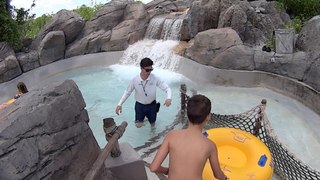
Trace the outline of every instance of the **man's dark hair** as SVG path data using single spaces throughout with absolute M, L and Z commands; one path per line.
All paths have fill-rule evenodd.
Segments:
M 146 67 L 151 66 L 153 65 L 153 61 L 149 58 L 143 58 L 140 63 L 140 67 L 142 68 Z
M 211 102 L 206 96 L 202 95 L 194 95 L 188 100 L 187 105 L 187 114 L 189 121 L 193 124 L 201 124 L 205 119 L 208 114 L 211 113 Z

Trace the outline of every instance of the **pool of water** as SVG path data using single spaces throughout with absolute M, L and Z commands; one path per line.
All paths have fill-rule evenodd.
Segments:
M 139 129 L 135 127 L 134 120 L 134 92 L 123 105 L 122 112 L 119 116 L 115 114 L 115 108 L 131 79 L 140 72 L 140 68 L 130 65 L 113 65 L 108 67 L 99 67 L 97 66 L 77 69 L 57 74 L 41 82 L 39 86 L 55 81 L 67 79 L 73 79 L 76 83 L 81 91 L 85 101 L 90 120 L 89 124 L 97 140 L 100 147 L 104 147 L 106 143 L 105 136 L 103 130 L 103 118 L 110 117 L 114 118 L 117 125 L 120 125 L 122 121 L 127 121 L 128 125 L 125 134 L 121 137 L 120 142 L 129 142 L 134 147 L 142 145 L 152 137 L 156 135 L 163 130 L 174 121 L 176 115 L 180 108 L 180 95 L 179 93 L 180 83 L 184 77 L 182 75 L 162 69 L 156 69 L 152 72 L 157 75 L 167 82 L 172 89 L 172 104 L 169 108 L 164 106 L 165 94 L 162 90 L 157 89 L 157 100 L 162 103 L 158 116 L 155 129 L 151 129 L 149 123 L 145 121 L 145 126 Z
M 173 95 L 172 105 L 169 108 L 162 105 L 159 113 L 155 129 L 151 129 L 148 122 L 140 129 L 136 128 L 134 124 L 134 94 L 131 95 L 123 105 L 123 112 L 118 117 L 114 111 L 116 106 L 123 93 L 133 76 L 137 75 L 140 71 L 139 67 L 132 65 L 121 65 L 120 64 L 105 67 L 97 66 L 76 69 L 69 71 L 57 74 L 41 82 L 40 86 L 53 81 L 67 79 L 73 79 L 79 87 L 85 100 L 90 120 L 89 124 L 97 140 L 100 147 L 104 147 L 106 142 L 103 130 L 103 124 L 102 119 L 106 117 L 113 117 L 118 125 L 123 121 L 127 121 L 128 125 L 125 134 L 121 137 L 120 142 L 128 142 L 134 147 L 142 145 L 160 132 L 167 128 L 174 120 L 180 108 L 180 94 L 179 90 L 181 82 L 187 84 L 188 89 L 195 89 L 199 93 L 208 96 L 211 100 L 213 105 L 212 112 L 219 114 L 237 114 L 248 110 L 259 104 L 262 99 L 268 99 L 266 112 L 269 120 L 274 131 L 280 140 L 285 145 L 300 159 L 315 169 L 320 169 L 320 162 L 315 160 L 315 155 L 320 149 L 320 134 L 315 127 L 320 127 L 320 117 L 312 111 L 297 101 L 264 88 L 241 88 L 199 84 L 192 82 L 182 75 L 177 73 L 155 67 L 154 73 L 169 84 L 172 89 Z M 157 93 L 158 101 L 163 102 L 165 98 L 165 93 L 158 89 Z

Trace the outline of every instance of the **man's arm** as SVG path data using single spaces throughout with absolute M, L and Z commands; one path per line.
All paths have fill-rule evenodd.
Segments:
M 169 152 L 169 139 L 170 133 L 168 133 L 168 134 L 164 140 L 156 155 L 153 160 L 150 166 L 150 170 L 155 173 L 159 173 L 168 174 L 169 170 L 169 168 L 163 167 L 160 165 L 162 164 L 164 160 L 167 156 Z
M 158 78 L 157 86 L 166 93 L 166 98 L 165 103 L 164 103 L 167 107 L 171 105 L 172 92 L 170 87 L 163 81 L 159 79 Z
M 227 180 L 228 178 L 223 172 L 221 169 L 220 164 L 218 158 L 217 148 L 215 143 L 212 143 L 211 153 L 209 154 L 211 154 L 209 158 L 210 163 L 211 167 L 212 170 L 215 178 L 221 180 Z
M 115 111 L 118 116 L 122 111 L 122 105 L 127 99 L 131 94 L 133 92 L 134 88 L 134 79 L 133 79 L 128 86 L 120 100 L 117 106 L 116 107 Z

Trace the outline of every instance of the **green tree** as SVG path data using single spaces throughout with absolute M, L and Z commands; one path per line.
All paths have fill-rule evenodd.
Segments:
M 94 4 L 94 6 L 93 7 L 89 7 L 85 5 L 83 5 L 79 7 L 78 8 L 73 10 L 75 12 L 79 14 L 82 18 L 86 20 L 90 20 L 93 15 L 95 15 L 96 12 L 102 8 L 102 4 Z
M 52 15 L 46 14 L 43 15 L 37 18 L 28 20 L 26 26 L 27 30 L 25 36 L 26 38 L 30 38 L 35 39 L 38 34 L 38 33 L 52 17 Z
M 31 19 L 35 16 L 29 14 L 30 9 L 35 6 L 34 0 L 30 8 L 26 10 L 23 8 L 18 9 L 13 6 L 11 6 L 10 2 L 12 1 L 8 0 L 0 0 L 0 42 L 4 41 L 8 43 L 16 50 L 20 49 L 22 40 L 25 36 L 26 31 L 27 31 L 26 27 L 26 23 L 28 19 Z
M 315 16 L 320 14 L 320 0 L 277 0 L 280 4 L 281 2 L 289 14 L 293 18 L 297 18 L 303 21 L 306 21 Z

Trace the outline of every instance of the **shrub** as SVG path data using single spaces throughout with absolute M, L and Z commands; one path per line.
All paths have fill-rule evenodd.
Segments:
M 277 0 L 278 2 L 283 3 L 288 13 L 289 14 L 294 18 L 298 18 L 303 21 L 309 20 L 311 18 L 315 16 L 320 14 L 320 0 Z
M 82 5 L 82 6 L 78 8 L 73 10 L 75 12 L 79 14 L 82 18 L 86 20 L 90 20 L 95 14 L 96 12 L 102 8 L 102 4 L 96 4 L 92 7 L 89 7 L 85 5 Z
M 289 22 L 284 25 L 284 27 L 288 29 L 288 28 L 292 28 L 295 29 L 295 30 L 298 34 L 301 30 L 303 26 L 303 23 L 301 19 L 297 18 L 293 18 L 293 19 L 289 21 Z
M 27 38 L 32 38 L 32 39 L 36 37 L 39 32 L 52 17 L 52 15 L 45 15 L 45 14 L 35 19 L 32 19 L 28 21 L 26 25 L 27 30 L 25 36 Z

